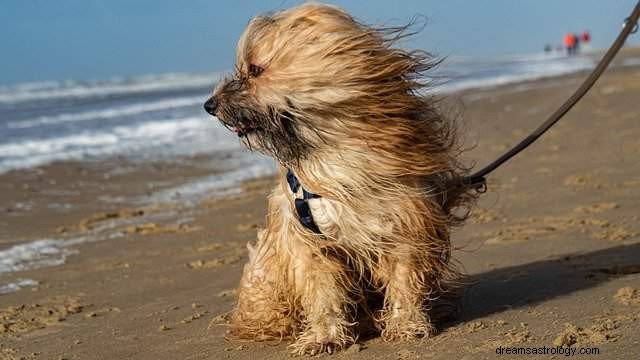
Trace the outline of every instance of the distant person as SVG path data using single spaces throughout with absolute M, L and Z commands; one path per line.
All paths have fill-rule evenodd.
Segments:
M 575 34 L 571 33 L 567 33 L 564 37 L 564 41 L 563 41 L 568 55 L 574 55 L 576 52 L 576 48 L 577 38 Z
M 548 44 L 547 43 L 544 47 L 545 54 L 546 53 L 548 53 L 552 51 L 553 50 L 552 45 Z
M 575 55 L 576 54 L 580 51 L 580 46 L 581 38 L 577 34 L 573 34 L 574 40 L 575 38 L 573 54 Z

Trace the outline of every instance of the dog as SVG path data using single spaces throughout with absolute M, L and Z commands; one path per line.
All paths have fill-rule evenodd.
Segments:
M 235 133 L 247 148 L 272 156 L 280 164 L 280 181 L 269 196 L 266 228 L 259 231 L 256 244 L 248 245 L 249 255 L 238 290 L 238 299 L 230 318 L 230 334 L 238 338 L 260 340 L 292 338 L 291 352 L 310 355 L 341 350 L 357 341 L 357 323 L 362 316 L 370 318 L 386 341 L 428 337 L 436 332 L 430 313 L 433 302 L 447 292 L 459 277 L 450 257 L 451 247 L 449 237 L 451 228 L 464 222 L 467 207 L 475 200 L 472 193 L 459 184 L 467 171 L 459 162 L 460 149 L 455 120 L 442 115 L 433 99 L 423 93 L 425 75 L 438 61 L 426 52 L 402 50 L 395 45 L 409 34 L 409 27 L 377 28 L 360 23 L 339 7 L 310 3 L 253 18 L 238 42 L 235 73 L 219 83 L 204 108 Z M 370 299 L 380 295 L 379 308 L 372 308 Z

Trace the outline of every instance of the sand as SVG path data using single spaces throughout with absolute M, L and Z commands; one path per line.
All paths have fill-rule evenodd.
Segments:
M 205 156 L 164 163 L 129 164 L 123 158 L 99 162 L 67 162 L 0 175 L 0 250 L 34 239 L 68 239 L 63 265 L 0 274 L 2 284 L 35 278 L 37 284 L 0 296 L 0 359 L 287 359 L 287 343 L 256 343 L 225 340 L 226 313 L 231 309 L 246 252 L 245 244 L 255 238 L 256 229 L 262 225 L 266 209 L 265 197 L 275 179 L 261 179 L 244 184 L 242 195 L 205 199 L 189 206 L 185 202 L 145 203 L 150 193 L 211 174 L 205 165 L 213 160 Z M 483 195 L 468 224 L 453 233 L 454 256 L 469 276 L 458 317 L 439 323 L 439 334 L 427 340 L 387 344 L 373 334 L 361 337 L 357 344 L 334 357 L 354 359 L 495 359 L 497 347 L 598 347 L 602 359 L 634 358 L 640 351 L 640 210 L 640 67 L 628 66 L 611 70 L 567 117 L 527 151 L 491 175 L 487 193 Z M 584 74 L 573 75 L 456 94 L 450 104 L 464 104 L 466 161 L 483 165 L 523 137 L 570 94 Z M 640 52 L 627 50 L 624 56 L 640 56 Z M 92 241 L 73 241 L 90 234 Z M 542 355 L 546 360 L 563 356 Z

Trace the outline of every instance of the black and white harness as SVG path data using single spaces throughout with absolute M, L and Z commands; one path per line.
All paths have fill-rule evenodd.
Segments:
M 302 198 L 296 198 L 294 202 L 298 218 L 302 225 L 317 234 L 322 234 L 322 233 L 315 222 L 309 205 L 308 200 L 316 198 L 321 198 L 321 196 L 307 191 L 301 184 L 291 169 L 287 169 L 287 173 L 286 175 L 289 186 L 294 195 L 296 195 L 299 189 L 302 188 Z

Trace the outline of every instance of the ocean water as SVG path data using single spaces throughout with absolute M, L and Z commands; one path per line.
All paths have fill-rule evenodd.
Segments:
M 91 81 L 70 80 L 29 83 L 0 87 L 0 174 L 11 170 L 32 167 L 64 160 L 90 160 L 113 155 L 146 159 L 226 151 L 237 152 L 244 166 L 249 165 L 256 174 L 263 174 L 273 167 L 272 163 L 242 150 L 236 137 L 203 111 L 202 105 L 219 78 L 218 74 L 165 74 Z M 449 58 L 433 73 L 438 84 L 434 91 L 448 92 L 477 87 L 491 86 L 569 73 L 594 67 L 594 61 L 588 56 L 571 58 L 555 54 L 530 54 L 488 58 Z
M 517 54 L 497 57 L 454 57 L 446 59 L 438 69 L 437 74 L 443 77 L 441 86 L 436 87 L 436 91 L 448 93 L 462 90 L 502 85 L 562 75 L 594 68 L 597 62 L 592 52 L 586 52 L 579 56 L 568 57 L 562 52 Z

